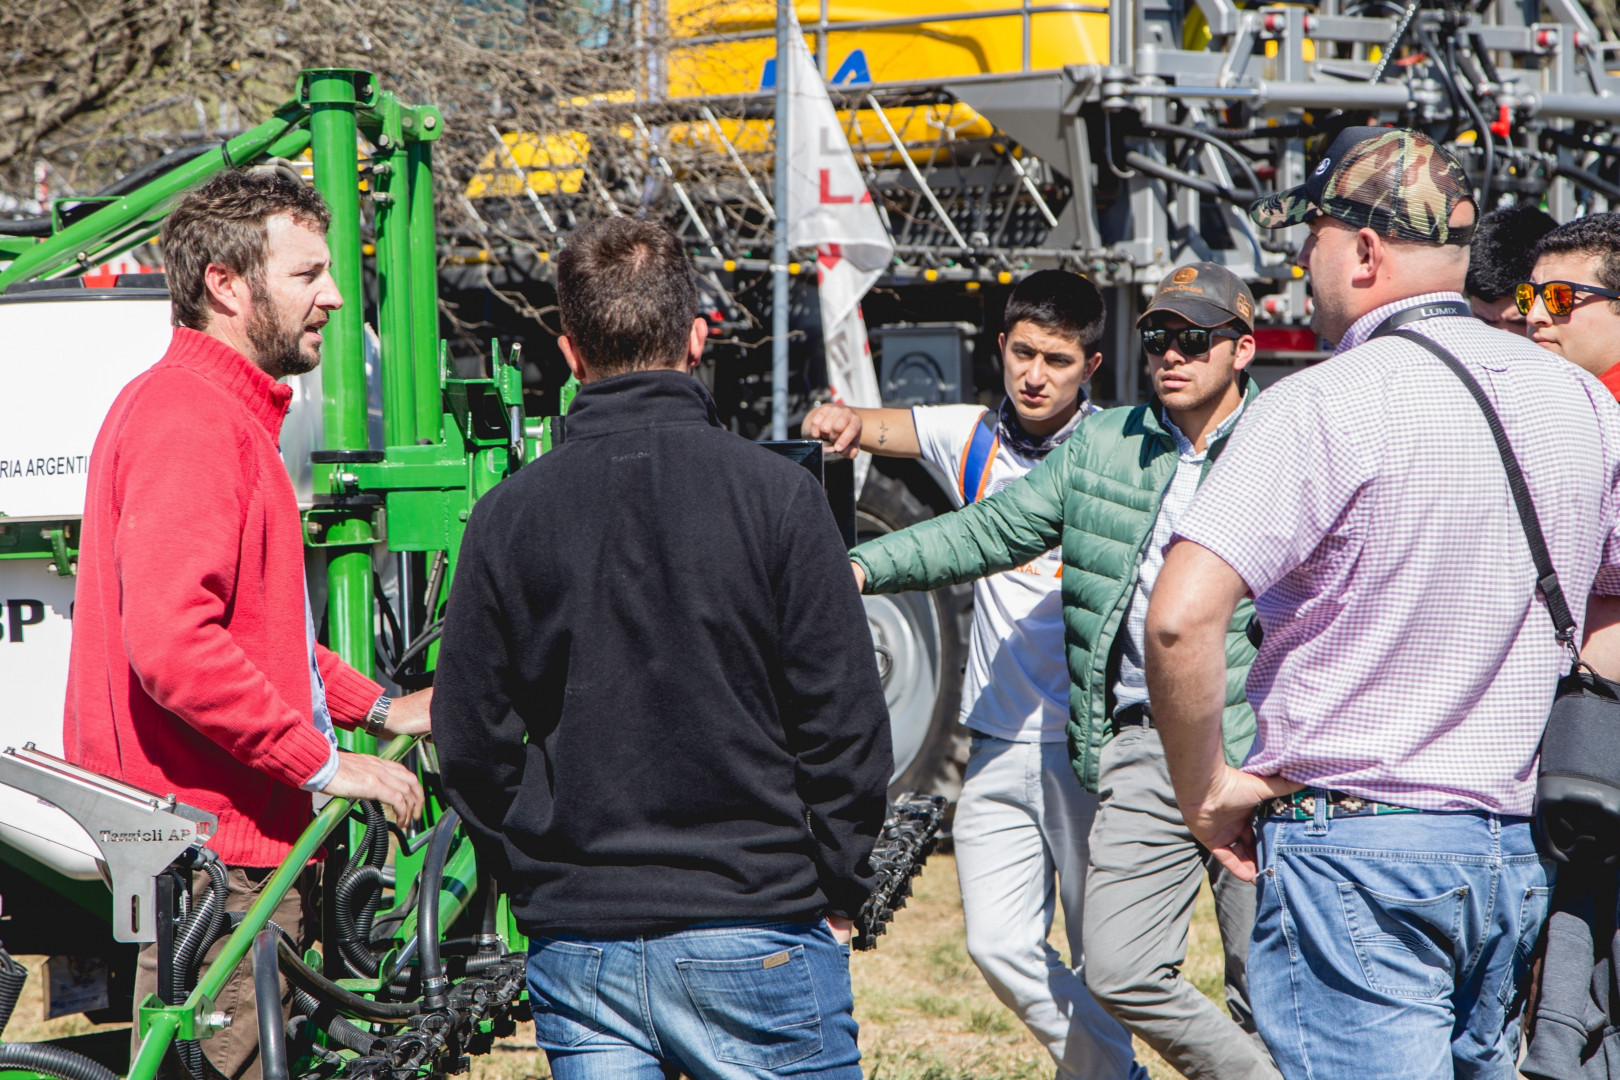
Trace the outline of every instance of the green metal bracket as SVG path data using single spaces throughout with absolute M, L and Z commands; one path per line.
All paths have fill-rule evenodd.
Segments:
M 211 1037 L 225 1026 L 215 1009 L 214 1001 L 209 995 L 194 992 L 184 1004 L 166 1006 L 156 994 L 149 994 L 140 1004 L 137 1010 L 137 1032 L 143 1039 L 147 1038 L 161 1016 L 172 1017 L 175 1023 L 175 1037 L 181 1040 L 197 1040 Z
M 296 102 L 307 105 L 329 100 L 324 84 L 328 85 L 334 80 L 348 81 L 352 87 L 352 102 L 363 108 L 370 108 L 375 104 L 377 92 L 376 81 L 370 72 L 359 69 L 335 68 L 304 69 L 297 76 L 294 87 L 294 98 Z
M 368 548 L 387 541 L 387 522 L 386 511 L 379 507 L 370 509 L 369 516 L 362 516 L 353 509 L 316 506 L 304 512 L 306 546 L 316 549 Z M 354 522 L 364 522 L 368 528 L 362 535 L 358 529 L 338 528 Z M 333 540 L 334 531 L 342 538 Z
M 424 105 L 405 109 L 402 116 L 402 123 L 407 139 L 416 142 L 425 143 L 437 141 L 442 133 L 443 127 L 443 115 L 436 106 Z
M 0 561 L 20 559 L 49 559 L 53 561 L 51 571 L 62 576 L 72 576 L 78 551 L 72 543 L 72 531 L 77 525 L 76 521 L 0 522 Z
M 76 551 L 70 554 L 67 542 L 68 527 L 64 526 L 43 530 L 49 540 L 54 561 L 50 567 L 59 577 L 70 577 L 76 575 Z

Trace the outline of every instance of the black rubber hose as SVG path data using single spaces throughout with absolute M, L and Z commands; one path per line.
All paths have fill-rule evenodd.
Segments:
M 403 674 L 409 666 L 435 642 L 439 640 L 443 630 L 442 619 L 429 625 L 406 647 L 394 669 L 393 675 Z
M 1605 180 L 1596 174 L 1572 165 L 1558 164 L 1553 169 L 1554 174 L 1566 177 L 1603 194 L 1612 200 L 1620 201 L 1620 186 Z
M 479 934 L 477 940 L 481 951 L 495 950 L 500 951 L 501 941 L 498 931 L 500 894 L 494 876 L 486 872 L 480 875 L 479 884 L 480 893 L 483 899 L 483 909 Z
M 355 993 L 327 979 L 309 967 L 285 939 L 278 939 L 278 963 L 282 972 L 294 986 L 331 1005 L 340 1013 L 374 1022 L 397 1023 L 426 1011 L 422 1002 L 395 1003 L 376 1001 Z
M 127 194 L 151 180 L 200 156 L 209 150 L 222 148 L 220 141 L 193 144 L 170 152 L 120 178 L 97 192 L 96 196 L 107 197 Z M 4 221 L 0 221 L 0 235 L 38 237 L 49 237 L 52 233 L 52 217 L 48 215 Z M 103 208 L 105 204 L 98 202 L 67 205 L 62 215 L 64 225 L 69 225 L 92 212 Z
M 4 949 L 0 947 L 0 1035 L 2 1035 L 15 1007 L 28 976 L 27 969 L 10 956 Z
M 289 1076 L 286 1042 L 285 1023 L 281 1014 L 281 988 L 276 955 L 277 932 L 266 927 L 256 936 L 252 951 L 253 975 L 259 1036 L 259 1060 L 263 1080 L 288 1080 Z
M 369 928 L 374 911 L 365 910 L 372 901 L 381 894 L 382 872 L 375 866 L 364 866 L 345 873 L 334 891 L 334 915 L 338 930 L 337 944 L 346 963 L 359 976 L 369 978 L 377 976 L 378 960 L 369 950 Z M 365 897 L 357 903 L 357 895 L 363 892 Z
M 1447 38 L 1446 49 L 1446 67 L 1451 69 L 1449 76 L 1450 85 L 1456 92 L 1456 100 L 1469 115 L 1475 126 L 1477 137 L 1476 141 L 1484 147 L 1484 162 L 1482 179 L 1476 202 L 1476 219 L 1490 210 L 1490 194 L 1494 178 L 1495 158 L 1495 137 L 1474 98 L 1472 85 L 1465 89 L 1457 80 L 1458 65 L 1455 37 Z M 1432 40 L 1425 35 L 1425 42 L 1432 45 Z
M 450 808 L 437 824 L 421 871 L 423 884 L 418 900 L 418 947 L 424 1004 L 431 1009 L 443 1008 L 447 1001 L 448 982 L 444 975 L 439 949 L 440 927 L 440 896 L 445 867 L 460 819 L 456 811 Z
M 505 961 L 506 957 L 499 953 L 488 953 L 469 957 L 466 962 L 465 971 L 468 976 L 476 975 Z
M 1218 127 L 1211 129 L 1211 133 L 1229 141 L 1245 141 L 1257 139 L 1290 139 L 1311 137 L 1326 130 L 1327 124 L 1321 118 L 1314 123 L 1294 123 L 1269 126 L 1252 126 L 1245 128 L 1234 128 Z
M 334 889 L 334 919 L 337 931 L 337 945 L 346 964 L 355 975 L 366 978 L 376 977 L 378 964 L 368 947 L 373 922 L 383 894 L 384 880 L 382 870 L 387 858 L 389 842 L 388 822 L 380 804 L 374 800 L 366 800 L 357 805 L 366 823 L 364 835 Z
M 1244 155 L 1216 134 L 1190 126 L 1144 121 L 1141 127 L 1152 133 L 1174 137 L 1191 139 L 1204 142 L 1214 147 L 1230 159 L 1237 163 L 1253 191 L 1257 192 L 1261 190 L 1261 184 L 1250 163 Z
M 207 141 L 190 144 L 170 152 L 136 169 L 96 192 L 96 196 L 118 196 L 130 193 L 155 178 L 193 160 L 211 150 L 221 150 L 221 141 Z
M 374 570 L 372 575 L 374 600 L 384 620 L 385 633 L 380 635 L 388 645 L 386 652 L 389 663 L 385 666 L 385 670 L 398 666 L 398 657 L 405 647 L 402 628 L 387 597 L 380 574 Z
M 36 1043 L 0 1043 L 0 1070 L 27 1070 L 64 1080 L 119 1080 L 115 1073 L 86 1056 L 51 1045 Z
M 1445 87 L 1452 106 L 1444 141 L 1448 142 L 1454 138 L 1459 128 L 1459 103 L 1461 92 L 1455 81 L 1449 62 L 1441 55 L 1438 47 L 1421 24 L 1416 22 L 1413 25 L 1413 33 Z
M 183 1002 L 197 983 L 202 960 L 215 943 L 228 935 L 239 925 L 244 912 L 224 912 L 222 898 L 229 891 L 221 887 L 227 880 L 223 868 L 217 863 L 207 863 L 213 888 L 194 912 L 200 926 L 206 920 L 209 928 L 183 957 L 176 951 L 177 960 L 174 982 L 177 1004 Z M 206 1067 L 200 1041 L 177 1039 L 173 1044 L 176 1053 L 191 1080 L 207 1080 L 217 1072 Z M 205 908 L 216 900 L 220 906 L 211 920 Z M 275 998 L 280 998 L 279 987 Z
M 1256 193 L 1225 188 L 1201 177 L 1175 169 L 1155 161 L 1136 151 L 1126 151 L 1124 163 L 1131 168 L 1174 184 L 1182 185 L 1209 196 L 1244 207 L 1259 197 Z

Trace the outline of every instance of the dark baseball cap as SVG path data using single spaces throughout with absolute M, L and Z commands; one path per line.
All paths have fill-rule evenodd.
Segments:
M 1450 227 L 1450 215 L 1461 202 L 1475 202 L 1474 191 L 1460 163 L 1452 153 L 1421 132 L 1402 128 L 1353 127 L 1340 131 L 1305 183 L 1254 202 L 1248 211 L 1252 220 L 1263 228 L 1282 228 L 1326 216 L 1392 237 L 1436 244 L 1467 245 L 1473 237 L 1474 225 Z
M 1153 315 L 1174 314 L 1196 327 L 1213 328 L 1237 321 L 1252 329 L 1255 304 L 1252 294 L 1242 279 L 1222 265 L 1211 262 L 1197 262 L 1174 270 L 1161 281 L 1151 303 L 1135 323 L 1138 328 L 1143 327 Z

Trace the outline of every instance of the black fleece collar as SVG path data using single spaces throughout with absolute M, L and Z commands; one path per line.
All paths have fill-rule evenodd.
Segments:
M 630 372 L 587 383 L 580 388 L 568 411 L 566 428 L 569 441 L 658 426 L 695 423 L 722 428 L 713 399 L 697 378 L 682 371 L 671 369 L 653 369 Z

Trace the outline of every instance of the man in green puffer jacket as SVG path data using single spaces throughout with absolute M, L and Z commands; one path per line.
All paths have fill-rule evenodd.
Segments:
M 1030 474 L 964 509 L 862 545 L 851 554 L 857 579 L 868 593 L 928 589 L 1011 569 L 1060 544 L 1067 661 L 1071 679 L 1069 733 L 1072 763 L 1082 783 L 1101 797 L 1091 837 L 1083 923 L 1084 974 L 1091 992 L 1106 1009 L 1189 1078 L 1273 1078 L 1279 1076 L 1253 1030 L 1244 971 L 1255 902 L 1253 887 L 1226 871 L 1196 841 L 1177 810 L 1142 671 L 1144 620 L 1152 587 L 1176 522 L 1255 389 L 1241 372 L 1254 356 L 1253 298 L 1240 279 L 1215 263 L 1196 263 L 1170 273 L 1138 322 L 1157 397 L 1151 403 L 1096 413 Z M 1226 955 L 1227 1017 L 1181 975 L 1193 903 L 1205 874 L 1213 886 Z M 1227 699 L 1223 735 L 1229 762 L 1242 762 L 1256 729 L 1243 689 L 1255 649 L 1246 635 L 1252 611 L 1247 602 L 1238 609 L 1227 634 Z

